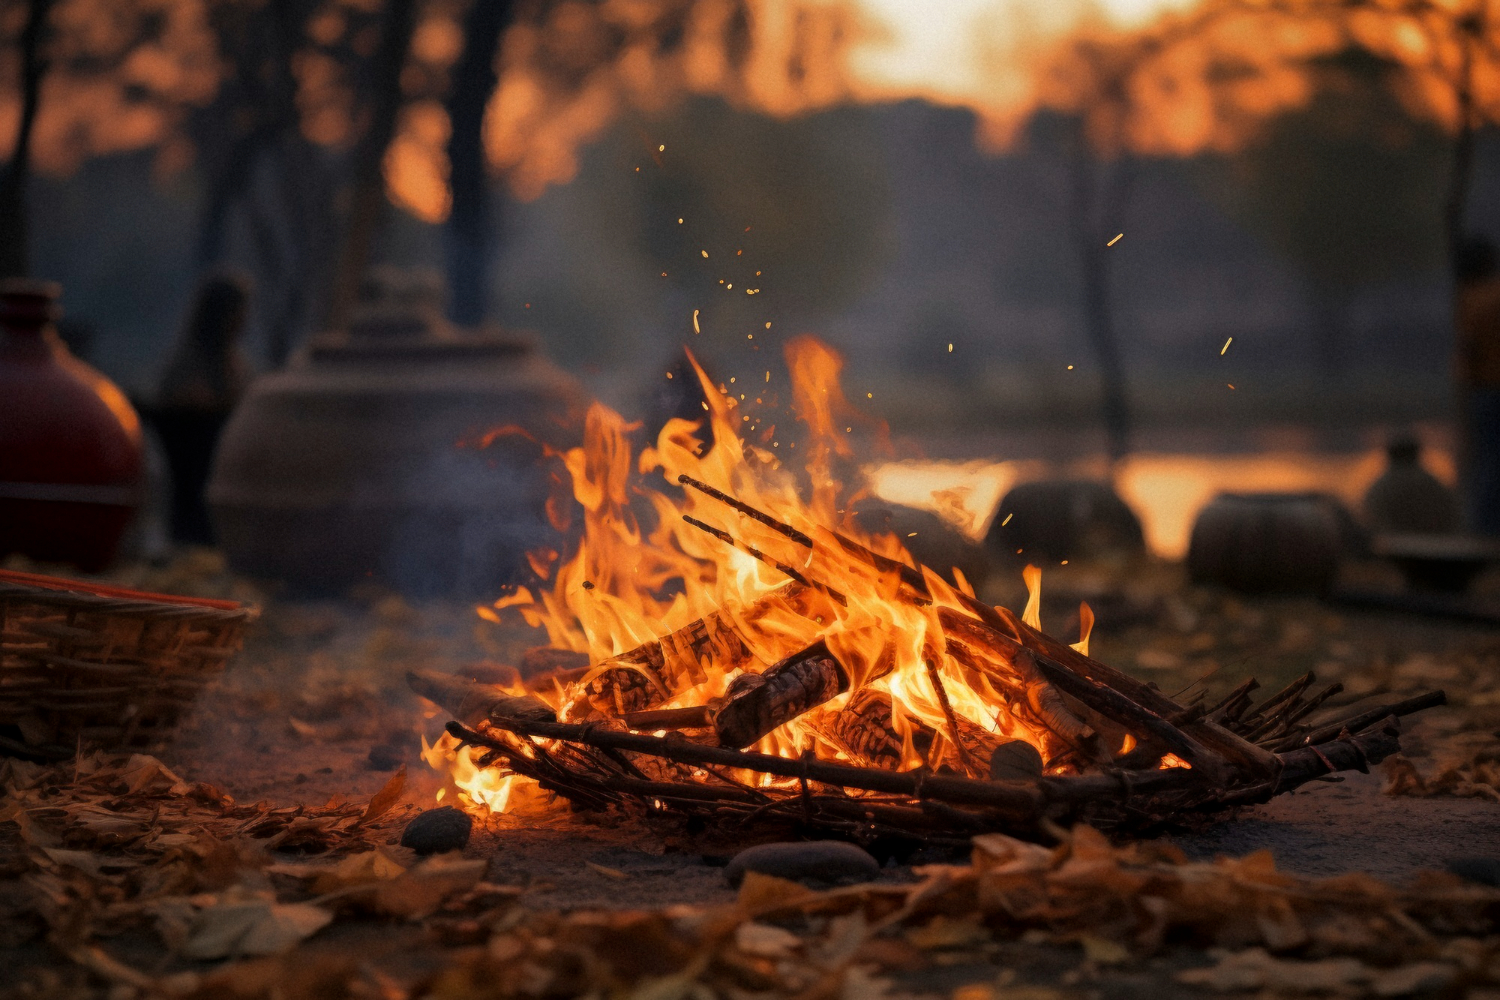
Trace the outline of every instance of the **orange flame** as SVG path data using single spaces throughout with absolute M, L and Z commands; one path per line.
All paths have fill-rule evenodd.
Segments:
M 544 589 L 520 588 L 478 611 L 493 622 L 509 609 L 546 633 L 551 645 L 585 653 L 595 666 L 580 680 L 539 693 L 568 721 L 598 716 L 630 709 L 617 688 L 613 704 L 593 686 L 621 673 L 620 655 L 666 635 L 662 656 L 677 655 L 669 634 L 702 619 L 723 623 L 736 641 L 708 645 L 642 707 L 667 708 L 706 704 L 723 697 L 736 676 L 760 671 L 821 638 L 849 675 L 849 689 L 821 707 L 782 725 L 755 743 L 757 751 L 795 756 L 810 748 L 824 758 L 850 760 L 848 749 L 830 736 L 822 722 L 860 693 L 890 701 L 890 728 L 901 741 L 901 767 L 931 765 L 917 746 L 919 733 L 932 734 L 935 753 L 952 730 L 933 676 L 940 680 L 955 718 L 996 736 L 1027 740 L 1052 761 L 1066 748 L 1030 715 L 1025 699 L 950 657 L 939 613 L 964 609 L 958 586 L 914 562 L 895 536 L 864 534 L 855 522 L 838 467 L 852 456 L 842 429 L 848 404 L 838 384 L 840 356 L 813 338 L 802 337 L 785 347 L 805 464 L 795 468 L 737 435 L 741 404 L 697 371 L 709 410 L 705 421 L 670 420 L 652 445 L 633 455 L 629 435 L 636 427 L 598 403 L 586 415 L 584 444 L 560 455 L 582 514 L 582 537 Z M 498 811 L 513 807 L 521 784 L 497 768 L 481 771 L 448 740 L 430 748 L 428 760 L 449 769 L 468 801 Z M 790 528 L 782 532 L 734 510 L 698 489 L 681 489 L 681 476 L 743 501 Z M 1031 566 L 1025 575 L 1033 596 L 1026 616 L 1036 622 L 1041 572 Z M 689 518 L 728 534 L 737 545 L 693 526 Z M 788 581 L 790 574 L 804 576 L 813 586 Z M 912 593 L 918 579 L 926 595 Z

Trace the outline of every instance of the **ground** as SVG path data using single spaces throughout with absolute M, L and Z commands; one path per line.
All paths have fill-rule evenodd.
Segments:
M 372 588 L 333 602 L 281 599 L 232 577 L 205 551 L 163 567 L 133 567 L 115 576 L 153 589 L 254 598 L 266 611 L 240 654 L 159 755 L 170 777 L 140 778 L 117 761 L 68 780 L 13 771 L 7 802 L 28 802 L 45 835 L 49 804 L 85 796 L 128 814 L 120 780 L 153 797 L 152 830 L 177 808 L 184 827 L 233 845 L 250 828 L 282 849 L 230 865 L 239 880 L 205 876 L 217 846 L 179 862 L 198 895 L 179 888 L 147 906 L 146 876 L 180 860 L 135 841 L 137 875 L 71 857 L 75 845 L 109 858 L 105 841 L 43 847 L 24 824 L 0 823 L 7 911 L 16 917 L 0 945 L 0 986 L 27 996 L 94 988 L 115 996 L 227 989 L 224 969 L 238 969 L 231 993 L 299 995 L 292 966 L 188 959 L 208 914 L 242 912 L 252 882 L 263 905 L 332 907 L 339 918 L 295 948 L 296 968 L 324 968 L 344 986 L 363 975 L 391 996 L 430 990 L 448 967 L 447 995 L 527 993 L 526 985 L 459 989 L 454 983 L 514 954 L 551 971 L 534 993 L 568 993 L 570 980 L 553 962 L 556 942 L 626 924 L 644 940 L 640 914 L 738 913 L 733 949 L 662 995 L 688 996 L 706 983 L 765 981 L 749 991 L 796 992 L 842 989 L 971 996 L 1081 991 L 1123 997 L 1147 987 L 1169 995 L 1215 984 L 1274 990 L 1314 974 L 1334 977 L 1334 992 L 1419 992 L 1484 982 L 1484 963 L 1453 958 L 1451 939 L 1492 954 L 1500 902 L 1467 901 L 1489 914 L 1470 927 L 1424 932 L 1432 976 L 1403 967 L 1374 975 L 1381 951 L 1318 932 L 1328 921 L 1297 909 L 1311 936 L 1229 933 L 1222 910 L 1185 908 L 1184 930 L 1150 942 L 1139 917 L 1063 915 L 1056 885 L 1047 915 L 996 912 L 964 879 L 994 879 L 963 858 L 929 859 L 958 863 L 952 886 L 930 889 L 933 870 L 893 865 L 857 902 L 775 898 L 748 900 L 725 883 L 718 857 L 633 824 L 543 813 L 481 819 L 463 856 L 478 868 L 435 873 L 395 843 L 407 817 L 453 791 L 420 757 L 421 740 L 435 738 L 445 718 L 404 689 L 406 668 L 452 669 L 479 659 L 505 663 L 538 639 L 521 628 L 487 624 L 463 603 L 415 604 Z M 1066 639 L 1080 598 L 1099 611 L 1092 653 L 1173 693 L 1198 683 L 1219 694 L 1253 674 L 1269 693 L 1306 670 L 1347 685 L 1335 705 L 1442 686 L 1451 703 L 1410 721 L 1402 736 L 1408 763 L 1305 788 L 1202 829 L 1171 832 L 1145 855 L 1109 854 L 1106 868 L 1157 881 L 1242 885 L 1243 875 L 1210 859 L 1269 849 L 1279 870 L 1295 880 L 1362 871 L 1383 880 L 1404 913 L 1423 913 L 1431 892 L 1470 892 L 1449 876 L 1437 890 L 1422 872 L 1462 858 L 1500 858 L 1500 795 L 1493 785 L 1500 726 L 1500 633 L 1478 627 L 1332 607 L 1311 597 L 1248 599 L 1188 586 L 1177 567 L 1155 564 L 1054 568 L 1044 575 L 1044 625 Z M 376 847 L 405 871 L 382 903 L 371 894 L 374 875 L 324 871 L 336 859 Z M 856 913 L 866 936 L 842 963 L 818 959 Z M 401 796 L 367 824 L 357 819 L 403 764 Z M 189 900 L 194 932 L 167 933 L 166 900 Z M 1019 607 L 1024 592 L 1004 574 L 988 585 L 989 599 Z M 611 980 L 578 980 L 579 989 L 636 982 L 615 957 Z M 437 879 L 452 897 L 434 910 L 419 902 Z M 1184 969 L 1221 968 L 1218 981 L 1180 983 Z M 94 894 L 88 931 L 65 918 Z M 197 804 L 215 793 L 235 799 L 209 816 Z M 1299 880 L 1289 907 L 1323 898 Z M 1061 848 L 1053 866 L 1087 854 L 1083 843 Z M 54 906 L 28 909 L 30 896 L 50 886 Z M 686 970 L 664 959 L 651 982 Z M 97 886 L 69 864 L 96 864 Z M 338 971 L 352 955 L 363 972 Z

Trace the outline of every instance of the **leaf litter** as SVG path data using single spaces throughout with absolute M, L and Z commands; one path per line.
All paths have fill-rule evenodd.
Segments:
M 1191 949 L 1206 949 L 1212 965 L 1174 969 L 1179 989 L 1391 997 L 1500 985 L 1500 890 L 1433 873 L 1398 887 L 1359 874 L 1311 881 L 1279 871 L 1268 853 L 1192 862 L 1171 846 L 1153 842 L 1117 846 L 1087 826 L 1061 832 L 1051 848 L 997 834 L 977 837 L 969 863 L 920 866 L 915 883 L 878 882 L 824 891 L 750 872 L 731 904 L 560 913 L 517 905 L 525 890 L 485 882 L 488 861 L 451 854 L 422 859 L 395 844 L 397 826 L 412 810 L 399 802 L 404 775 L 398 771 L 371 802 L 277 809 L 237 803 L 214 787 L 186 781 L 152 757 L 92 755 L 51 767 L 5 761 L 3 815 L 24 858 L 23 901 L 6 902 L 13 913 L 29 908 L 47 941 L 100 996 L 205 998 L 420 997 L 546 997 L 722 998 L 911 995 L 935 968 L 980 969 L 964 1000 L 1023 995 L 1000 959 L 1005 947 L 1053 947 L 1071 956 L 1075 984 Z M 157 962 L 140 966 L 121 957 L 112 942 L 143 931 L 157 941 Z M 374 920 L 375 937 L 347 937 Z

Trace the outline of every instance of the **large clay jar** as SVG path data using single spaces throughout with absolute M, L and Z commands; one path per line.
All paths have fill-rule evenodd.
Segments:
M 1011 489 L 1000 503 L 986 539 L 987 548 L 1002 560 L 1075 560 L 1141 553 L 1144 547 L 1142 527 L 1135 514 L 1108 482 L 1088 480 L 1043 480 L 1021 484 Z
M 139 501 L 143 443 L 138 417 L 123 393 L 99 372 L 75 358 L 62 343 L 54 328 L 60 291 L 56 284 L 19 279 L 0 281 L 0 555 L 19 552 L 39 560 L 71 563 L 90 572 L 108 565 Z
M 1211 583 L 1250 593 L 1279 592 L 1326 592 L 1334 578 L 1341 544 L 1340 520 L 1331 498 L 1318 494 L 1253 493 L 1249 494 L 1221 494 L 1200 512 L 1193 526 L 1187 560 L 1190 575 L 1195 583 Z
M 385 274 L 364 289 L 365 300 L 346 333 L 320 335 L 283 371 L 257 380 L 231 418 L 219 443 L 207 492 L 217 536 L 235 570 L 280 580 L 299 591 L 336 591 L 369 579 L 415 595 L 488 593 L 521 574 L 527 552 L 559 543 L 543 509 L 557 482 L 543 451 L 577 442 L 585 397 L 577 384 L 521 338 L 459 335 L 441 319 L 441 289 L 409 276 Z

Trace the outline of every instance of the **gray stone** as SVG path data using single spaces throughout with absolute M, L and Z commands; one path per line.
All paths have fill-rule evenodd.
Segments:
M 403 832 L 400 843 L 421 855 L 426 855 L 462 849 L 469 842 L 473 821 L 466 813 L 453 807 L 440 807 L 423 812 L 411 821 Z
M 750 871 L 813 885 L 845 885 L 874 880 L 880 873 L 879 863 L 868 853 L 855 845 L 836 841 L 812 841 L 764 844 L 749 848 L 736 855 L 725 868 L 725 878 L 736 888 Z
M 1448 860 L 1446 867 L 1448 871 L 1469 881 L 1491 886 L 1500 886 L 1500 858 L 1467 857 Z

